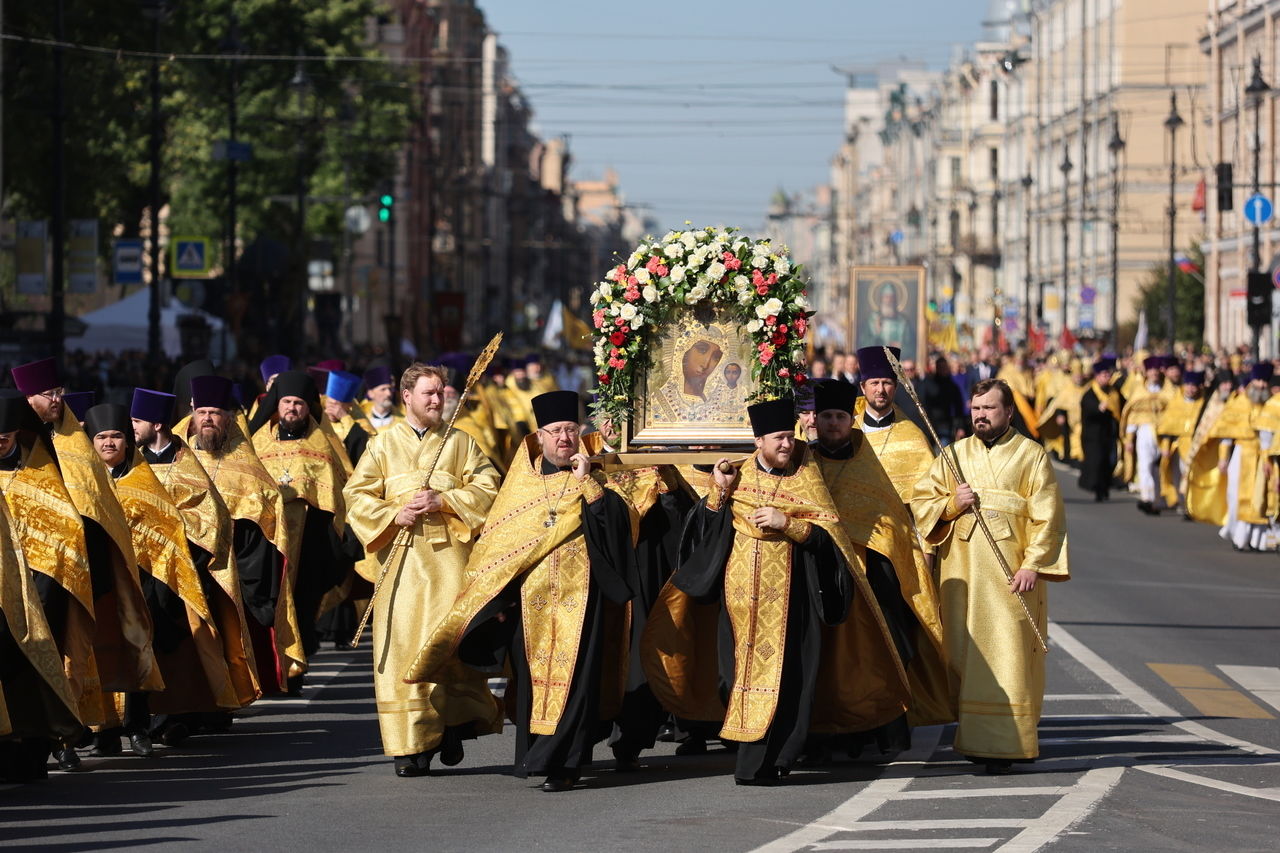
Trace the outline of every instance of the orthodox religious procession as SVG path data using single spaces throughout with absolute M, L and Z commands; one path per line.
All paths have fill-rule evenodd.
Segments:
M 1272 849 L 1280 823 L 1280 352 L 1279 273 L 1263 272 L 1272 162 L 1213 169 L 1218 207 L 1178 234 L 1180 123 L 1125 106 L 1091 122 L 1114 138 L 1053 142 L 1068 199 L 1041 193 L 1054 123 L 1027 118 L 1027 79 L 1051 86 L 1062 59 L 1042 42 L 1067 37 L 1128 74 L 1139 48 L 1070 29 L 1064 3 L 992 3 L 963 62 L 843 67 L 846 131 L 830 184 L 812 196 L 777 191 L 764 224 L 700 198 L 702 176 L 655 183 L 634 206 L 617 181 L 571 178 L 569 139 L 541 137 L 499 32 L 474 2 L 293 4 L 147 2 L 142 36 L 71 0 L 2 12 L 5 130 L 38 125 L 29 103 L 53 81 L 54 147 L 6 133 L 0 305 L 0 839 L 26 849 L 167 847 L 329 849 L 389 845 L 476 851 L 530 843 L 567 850 Z M 1109 245 L 1085 225 L 1104 178 L 1117 215 L 1142 192 L 1110 173 L 1071 178 L 1104 148 L 1121 169 L 1126 136 L 1158 155 L 1159 133 L 1168 132 L 1168 247 L 1155 247 L 1114 219 Z M 89 168 L 140 155 L 79 141 L 89 119 L 67 66 L 105 109 L 126 108 L 153 158 L 92 193 Z M 1271 117 L 1274 49 L 1236 78 L 1262 37 L 1220 9 L 1205 50 Z M 567 11 L 542 22 L 493 2 L 516 43 L 554 37 Z M 1125 0 L 1083 28 L 1138 26 L 1171 10 Z M 632 70 L 611 68 L 568 95 L 626 91 Z M 866 13 L 869 32 L 901 32 L 901 13 Z M 1242 203 L 1253 235 L 1222 218 Z M 957 143 L 952 125 L 989 128 Z M 774 110 L 808 84 L 786 82 Z M 1255 4 L 1280 25 L 1280 2 Z M 1231 195 L 1248 171 L 1254 195 Z M 1244 275 L 1242 305 L 1225 292 Z

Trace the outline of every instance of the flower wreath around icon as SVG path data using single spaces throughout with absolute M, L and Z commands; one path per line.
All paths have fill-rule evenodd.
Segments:
M 651 350 L 649 336 L 677 310 L 706 303 L 717 307 L 736 306 L 736 318 L 751 336 L 756 355 L 751 369 L 758 388 L 751 401 L 780 398 L 806 382 L 804 340 L 812 318 L 801 266 L 793 264 L 787 250 L 775 248 L 769 240 L 753 240 L 739 234 L 737 229 L 691 228 L 642 241 L 625 262 L 613 266 L 591 293 L 594 359 L 599 385 L 593 415 L 616 425 L 627 424 L 633 410 L 633 390 L 637 372 L 648 367 Z

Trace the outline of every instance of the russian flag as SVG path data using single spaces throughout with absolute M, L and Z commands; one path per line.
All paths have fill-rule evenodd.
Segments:
M 1175 261 L 1178 267 L 1182 272 L 1189 273 L 1194 273 L 1198 274 L 1202 272 L 1200 268 L 1194 263 L 1191 258 L 1184 253 L 1177 253 L 1175 256 Z

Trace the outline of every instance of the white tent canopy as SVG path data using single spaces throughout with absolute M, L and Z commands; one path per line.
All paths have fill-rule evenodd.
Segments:
M 147 351 L 148 327 L 149 289 L 144 288 L 108 306 L 84 315 L 80 318 L 87 326 L 84 336 L 67 338 L 65 347 L 90 352 L 110 352 L 117 353 L 128 350 Z M 216 348 L 223 324 L 222 320 L 213 315 L 188 307 L 175 298 L 170 298 L 167 305 L 162 304 L 160 314 L 161 345 L 166 355 L 178 358 L 182 353 L 178 319 L 180 315 L 193 314 L 201 316 L 208 322 L 214 333 L 210 348 Z

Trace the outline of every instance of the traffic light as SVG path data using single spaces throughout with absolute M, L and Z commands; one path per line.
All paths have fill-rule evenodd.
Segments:
M 395 199 L 393 194 L 390 191 L 381 193 L 379 200 L 379 206 L 378 217 L 380 222 L 387 223 L 391 221 L 393 217 Z
M 1216 175 L 1217 209 L 1224 212 L 1233 210 L 1233 164 L 1224 162 L 1216 164 Z
M 1272 293 L 1274 289 L 1269 274 L 1265 272 L 1250 272 L 1248 276 L 1247 289 L 1247 321 L 1252 328 L 1256 329 L 1270 324 L 1272 313 Z

